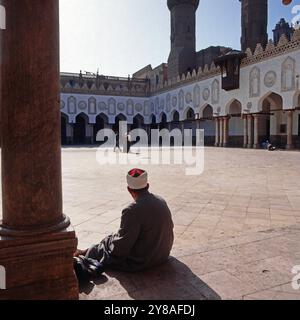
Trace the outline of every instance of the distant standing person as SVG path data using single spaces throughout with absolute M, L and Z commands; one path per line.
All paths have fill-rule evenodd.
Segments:
M 130 152 L 131 142 L 131 137 L 129 133 L 127 133 L 125 134 L 124 149 L 124 153 L 128 153 Z

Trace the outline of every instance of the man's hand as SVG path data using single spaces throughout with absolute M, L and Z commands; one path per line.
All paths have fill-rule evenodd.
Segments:
M 85 256 L 87 253 L 88 249 L 84 250 L 77 249 L 74 254 L 73 257 Z

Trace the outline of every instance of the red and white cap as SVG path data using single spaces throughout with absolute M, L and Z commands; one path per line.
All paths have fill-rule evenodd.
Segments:
M 127 175 L 127 183 L 129 188 L 133 190 L 140 190 L 146 188 L 148 184 L 148 176 L 147 172 L 141 169 L 139 169 L 135 168 L 135 169 L 130 170 Z

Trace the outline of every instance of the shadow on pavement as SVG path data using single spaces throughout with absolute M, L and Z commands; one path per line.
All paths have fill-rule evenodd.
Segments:
M 196 275 L 192 272 L 190 268 L 175 258 L 171 257 L 167 263 L 159 267 L 141 272 L 133 273 L 128 273 L 113 271 L 109 271 L 104 275 L 95 281 L 81 288 L 81 292 L 91 299 L 104 299 L 109 298 L 114 299 L 118 299 L 123 292 L 124 298 L 139 300 L 221 300 L 220 296 Z

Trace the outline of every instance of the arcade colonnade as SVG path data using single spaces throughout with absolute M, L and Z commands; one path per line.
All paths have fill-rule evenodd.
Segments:
M 222 147 L 261 148 L 264 142 L 269 141 L 280 148 L 292 149 L 300 147 L 300 113 L 298 109 L 300 93 L 294 109 L 288 110 L 283 109 L 282 100 L 281 96 L 275 93 L 270 93 L 260 99 L 259 106 L 259 112 L 255 113 L 243 113 L 244 109 L 240 101 L 236 99 L 232 100 L 226 107 L 226 116 L 214 116 L 212 107 L 208 104 L 197 114 L 193 108 L 187 108 L 181 117 L 179 111 L 174 110 L 169 118 L 164 111 L 158 116 L 152 114 L 149 121 L 139 114 L 134 117 L 132 123 L 128 125 L 128 131 L 138 128 L 144 128 L 149 134 L 151 129 L 167 129 L 171 131 L 176 128 L 181 130 L 188 129 L 192 129 L 193 136 L 196 137 L 196 129 L 204 129 L 205 135 L 205 145 L 209 146 Z M 97 144 L 96 137 L 98 131 L 107 128 L 118 131 L 120 121 L 127 121 L 127 117 L 123 114 L 116 115 L 114 123 L 109 123 L 109 117 L 103 113 L 97 115 L 95 123 L 89 123 L 89 118 L 85 113 L 81 113 L 76 116 L 74 123 L 70 123 L 67 114 L 61 113 L 62 145 Z

